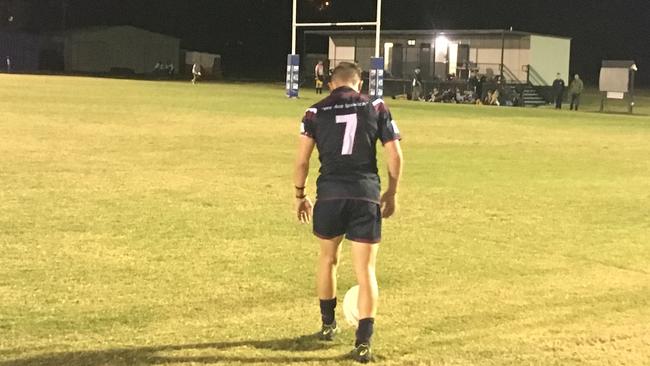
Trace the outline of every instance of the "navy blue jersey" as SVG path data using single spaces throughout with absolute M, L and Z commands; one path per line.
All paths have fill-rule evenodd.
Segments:
M 380 193 L 380 182 L 378 174 L 376 155 L 376 146 L 378 139 L 383 143 L 401 139 L 397 126 L 383 100 L 379 99 L 372 101 L 348 87 L 342 87 L 333 91 L 330 95 L 307 110 L 301 125 L 301 134 L 315 139 L 321 164 L 320 175 L 317 181 L 317 200 L 344 199 L 359 199 L 379 203 Z

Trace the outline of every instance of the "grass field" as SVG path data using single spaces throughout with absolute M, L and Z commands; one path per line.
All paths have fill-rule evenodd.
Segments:
M 299 101 L 285 100 L 281 85 L 167 83 L 84 78 L 1 75 L 0 84 L 0 365 L 148 365 L 349 364 L 340 357 L 350 350 L 354 331 L 348 327 L 334 345 L 321 344 L 305 336 L 320 327 L 314 280 L 317 247 L 309 229 L 294 222 L 291 172 L 299 120 L 305 108 L 316 100 L 310 91 Z M 386 222 L 379 262 L 381 301 L 374 346 L 381 365 L 650 365 L 650 94 L 638 99 L 640 116 L 594 113 L 597 97 L 586 98 L 585 112 L 422 104 L 388 101 L 404 135 L 406 167 L 397 217 Z M 340 271 L 340 292 L 354 283 L 347 250 Z M 314 159 L 309 189 L 313 192 L 317 163 Z

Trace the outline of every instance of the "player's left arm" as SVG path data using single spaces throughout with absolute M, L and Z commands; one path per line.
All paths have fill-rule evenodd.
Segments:
M 312 203 L 306 194 L 306 184 L 309 171 L 310 159 L 315 146 L 315 139 L 304 134 L 300 136 L 299 141 L 298 153 L 296 159 L 294 171 L 294 181 L 296 201 L 296 212 L 298 220 L 302 223 L 310 223 L 312 212 Z
M 378 114 L 378 127 L 379 137 L 384 147 L 388 170 L 388 185 L 387 189 L 382 195 L 380 199 L 382 218 L 390 218 L 394 214 L 397 208 L 397 194 L 400 180 L 402 175 L 403 163 L 403 155 L 400 143 L 402 137 L 396 123 L 393 119 L 389 109 L 382 100 L 376 100 L 373 104 Z

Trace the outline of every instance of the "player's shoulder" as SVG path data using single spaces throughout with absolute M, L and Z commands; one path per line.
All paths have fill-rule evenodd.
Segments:
M 384 112 L 388 112 L 388 107 L 385 102 L 382 98 L 377 98 L 371 102 L 371 104 L 375 111 L 379 113 Z
M 314 106 L 307 108 L 304 115 L 303 120 L 308 121 L 315 121 L 318 113 L 318 108 Z
M 329 95 L 308 108 L 307 108 L 305 112 L 305 119 L 315 119 L 319 112 L 322 112 L 332 108 L 332 106 L 336 104 L 336 100 L 333 95 Z

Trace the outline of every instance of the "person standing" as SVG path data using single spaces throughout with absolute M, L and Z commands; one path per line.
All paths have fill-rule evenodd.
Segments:
M 201 75 L 201 66 L 197 63 L 196 63 L 193 65 L 192 72 L 193 75 L 192 84 L 196 84 L 196 83 Z
M 561 78 L 561 74 L 557 72 L 556 78 L 553 83 L 552 86 L 554 94 L 555 104 L 555 108 L 557 109 L 561 109 L 562 105 L 565 87 L 565 83 L 563 79 Z
M 412 100 L 415 101 L 420 101 L 423 86 L 422 81 L 421 70 L 418 66 L 414 71 L 412 83 Z
M 354 63 L 342 62 L 335 68 L 330 83 L 331 94 L 307 110 L 302 120 L 299 145 L 294 174 L 297 219 L 304 224 L 309 223 L 312 215 L 312 204 L 305 192 L 310 160 L 313 150 L 317 147 L 321 164 L 320 175 L 317 181 L 317 200 L 313 210 L 313 233 L 319 239 L 320 249 L 317 278 L 317 288 L 322 324 L 319 338 L 331 342 L 339 331 L 335 318 L 337 271 L 338 262 L 344 237 L 351 243 L 352 263 L 359 287 L 358 309 L 359 321 L 354 348 L 350 356 L 358 362 L 365 363 L 372 360 L 371 343 L 377 309 L 378 287 L 375 269 L 381 234 L 382 219 L 390 218 L 396 210 L 397 194 L 402 168 L 402 154 L 399 141 L 401 136 L 388 108 L 380 98 L 373 101 L 360 94 L 362 83 L 361 69 Z M 383 143 L 388 167 L 388 188 L 382 195 L 377 166 L 377 141 Z
M 486 96 L 485 94 L 486 92 L 485 84 L 487 83 L 487 79 L 485 75 L 482 75 L 479 79 L 477 84 L 476 91 L 476 97 L 479 102 L 478 104 L 482 103 Z
M 477 89 L 479 84 L 479 80 L 475 72 L 472 72 L 471 76 L 468 81 L 468 85 L 469 91 L 470 91 L 474 94 L 475 93 L 477 93 Z
M 11 69 L 12 65 L 11 64 L 11 60 L 9 56 L 6 56 L 6 65 L 7 73 L 11 73 Z
M 315 80 L 316 94 L 322 94 L 323 85 L 324 81 L 324 68 L 323 61 L 318 61 L 318 62 L 315 67 Z
M 570 109 L 573 110 L 578 111 L 579 106 L 580 102 L 580 97 L 584 89 L 584 85 L 578 74 L 575 74 L 574 80 L 570 84 L 568 91 L 571 100 L 570 105 Z

